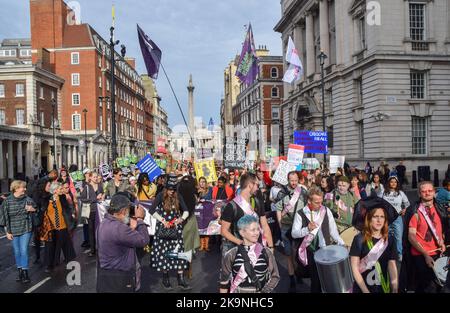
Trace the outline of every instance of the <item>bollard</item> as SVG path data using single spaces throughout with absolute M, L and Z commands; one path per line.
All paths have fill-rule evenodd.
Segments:
M 434 169 L 434 187 L 439 187 L 439 174 L 438 169 Z
M 412 173 L 412 189 L 417 189 L 417 171 L 413 170 Z

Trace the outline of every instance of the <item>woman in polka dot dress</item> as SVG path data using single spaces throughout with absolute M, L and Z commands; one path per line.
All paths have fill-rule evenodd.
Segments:
M 177 245 L 179 253 L 184 250 L 182 231 L 182 224 L 188 217 L 189 213 L 183 200 L 178 194 L 177 189 L 177 177 L 173 175 L 169 175 L 166 187 L 163 191 L 158 194 L 149 211 L 158 222 L 156 226 L 155 236 L 153 246 L 151 253 L 151 265 L 158 270 L 163 272 L 163 278 L 162 282 L 163 286 L 167 291 L 172 289 L 169 276 L 169 270 L 177 270 L 178 286 L 184 290 L 192 289 L 186 282 L 184 276 L 184 271 L 190 267 L 187 261 L 179 259 L 168 258 L 166 254 L 176 249 Z M 158 237 L 159 232 L 162 227 L 175 227 L 177 230 L 177 239 L 172 240 Z

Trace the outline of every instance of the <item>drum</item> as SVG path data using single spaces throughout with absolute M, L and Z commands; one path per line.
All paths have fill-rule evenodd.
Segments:
M 326 293 L 348 293 L 352 291 L 353 283 L 353 278 L 350 264 L 348 251 L 345 247 L 336 245 L 331 245 L 320 249 L 314 254 L 314 258 L 316 265 L 323 292 Z
M 450 258 L 446 256 L 437 259 L 434 263 L 434 265 L 433 270 L 436 276 L 438 284 L 443 287 L 446 281 L 448 271 L 448 267 L 450 260 Z
M 360 232 L 354 227 L 350 227 L 340 232 L 340 236 L 343 240 L 345 244 L 347 247 L 351 247 L 354 237 Z

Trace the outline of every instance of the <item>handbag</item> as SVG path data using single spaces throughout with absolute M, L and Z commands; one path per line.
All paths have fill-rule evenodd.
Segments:
M 168 240 L 176 240 L 178 237 L 178 231 L 177 227 L 173 227 L 167 228 L 162 225 L 161 226 L 156 235 L 158 238 Z
M 91 207 L 90 203 L 82 203 L 82 206 L 81 217 L 84 218 L 88 219 L 90 215 L 90 207 Z M 87 192 L 87 199 L 89 199 L 89 186 L 90 185 L 86 184 Z

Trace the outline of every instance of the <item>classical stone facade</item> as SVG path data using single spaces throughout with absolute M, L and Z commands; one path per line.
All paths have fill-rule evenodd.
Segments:
M 282 4 L 282 18 L 275 27 L 275 31 L 282 33 L 283 50 L 285 54 L 289 35 L 292 37 L 303 63 L 305 75 L 294 85 L 285 84 L 285 96 L 282 106 L 284 121 L 284 147 L 293 141 L 293 130 L 323 130 L 319 56 L 321 48 L 328 57 L 325 62 L 325 100 L 326 130 L 331 134 L 330 154 L 345 155 L 349 164 L 363 166 L 367 160 L 376 164 L 385 161 L 392 167 L 402 158 L 409 171 L 417 168 L 417 166 L 428 165 L 433 169 L 440 169 L 440 178 L 450 162 L 450 147 L 449 142 L 450 122 L 450 2 L 445 0 L 423 1 L 302 0 L 283 0 Z

